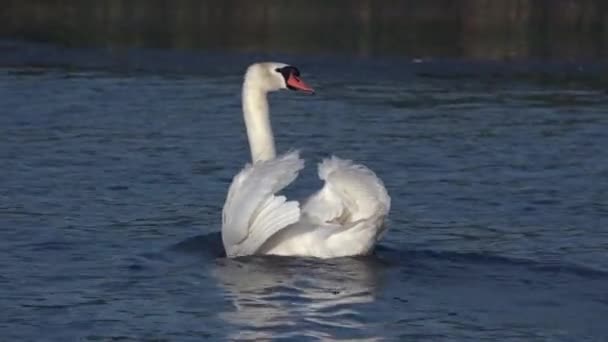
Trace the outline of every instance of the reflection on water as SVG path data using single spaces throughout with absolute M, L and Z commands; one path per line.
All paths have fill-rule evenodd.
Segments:
M 179 0 L 173 1 L 121 0 L 86 2 L 73 0 L 63 1 L 22 0 L 7 2 L 0 13 L 0 37 L 57 42 L 70 45 L 137 46 L 184 48 L 233 49 L 245 51 L 284 52 L 344 52 L 362 55 L 381 54 L 400 54 L 418 57 L 458 57 L 488 59 L 534 58 L 601 58 L 607 56 L 608 28 L 608 7 L 603 0 L 576 1 L 568 0 L 543 1 L 525 0 L 467 0 L 457 1 L 443 0 L 377 1 L 370 0 L 314 1 L 280 0 L 253 1 L 223 0 Z
M 254 257 L 235 259 L 219 259 L 213 273 L 220 285 L 227 293 L 227 299 L 233 302 L 235 311 L 220 314 L 223 319 L 241 328 L 230 337 L 237 340 L 250 339 L 291 338 L 295 337 L 336 338 L 341 330 L 348 331 L 348 337 L 359 334 L 366 340 L 373 340 L 371 336 L 365 336 L 363 320 L 366 313 L 359 305 L 373 302 L 379 286 L 381 268 L 378 260 L 348 258 L 324 261 L 275 257 Z M 293 326 L 307 327 L 307 329 L 298 328 L 295 332 Z

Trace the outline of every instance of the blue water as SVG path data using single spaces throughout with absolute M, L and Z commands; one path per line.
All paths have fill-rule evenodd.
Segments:
M 347 56 L 271 56 L 299 66 L 305 79 L 318 90 L 315 97 L 285 92 L 271 95 L 272 119 L 279 149 L 300 148 L 309 166 L 290 190 L 297 197 L 319 188 L 314 163 L 332 153 L 367 164 L 383 179 L 393 200 L 388 231 L 373 256 L 332 260 L 268 257 L 224 258 L 219 234 L 222 204 L 230 181 L 248 159 L 239 99 L 241 75 L 248 63 L 269 56 L 205 54 L 201 52 L 62 50 L 48 46 L 20 46 L 4 50 L 0 62 L 0 251 L 0 335 L 3 340 L 147 340 L 180 341 L 262 339 L 524 341 L 605 341 L 608 337 L 608 118 L 608 95 L 593 65 L 520 63 L 513 64 L 393 59 L 354 59 Z

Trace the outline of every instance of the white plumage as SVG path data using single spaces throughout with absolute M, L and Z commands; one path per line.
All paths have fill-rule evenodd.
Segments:
M 318 169 L 319 178 L 326 184 L 301 205 L 296 201 L 290 201 L 277 193 L 294 181 L 304 164 L 297 151 L 277 157 L 268 113 L 267 92 L 286 88 L 311 92 L 310 88 L 299 79 L 299 72 L 296 68 L 280 63 L 260 63 L 250 66 L 246 74 L 243 89 L 243 108 L 253 163 L 248 165 L 235 176 L 229 189 L 223 212 L 222 237 L 227 256 L 233 257 L 256 254 L 293 255 L 326 258 L 368 254 L 384 232 L 384 220 L 390 209 L 390 198 L 381 180 L 365 166 L 335 157 L 323 160 Z

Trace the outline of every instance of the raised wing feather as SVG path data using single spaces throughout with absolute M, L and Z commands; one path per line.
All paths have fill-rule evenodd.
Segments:
M 274 195 L 291 183 L 305 164 L 296 150 L 272 160 L 258 162 L 254 164 L 249 164 L 238 174 L 234 178 L 229 190 L 223 210 L 222 237 L 227 256 L 236 256 L 254 254 L 265 241 L 281 229 L 298 221 L 300 217 L 300 209 L 297 201 L 287 201 L 284 196 Z
M 355 164 L 351 161 L 332 157 L 319 164 L 318 172 L 321 179 L 325 181 L 324 187 L 307 201 L 302 210 L 309 220 L 320 223 L 338 223 L 345 226 L 354 222 L 371 219 L 377 222 L 381 221 L 388 213 L 390 209 L 390 198 L 382 182 L 373 172 L 363 165 Z

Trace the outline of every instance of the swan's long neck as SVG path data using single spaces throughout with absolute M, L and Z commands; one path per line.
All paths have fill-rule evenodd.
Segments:
M 269 115 L 269 109 L 267 97 L 267 92 L 255 83 L 246 78 L 243 85 L 242 98 L 244 118 L 251 152 L 252 162 L 274 159 L 276 156 L 274 140 Z

